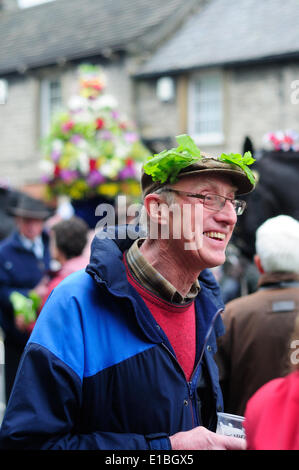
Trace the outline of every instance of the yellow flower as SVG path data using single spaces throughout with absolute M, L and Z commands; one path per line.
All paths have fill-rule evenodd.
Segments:
M 106 161 L 106 157 L 102 156 L 101 155 L 98 159 L 97 157 L 96 164 L 97 169 L 99 169 Z
M 99 194 L 108 196 L 109 197 L 115 197 L 119 191 L 119 184 L 115 183 L 105 183 L 98 186 L 97 191 Z
M 86 182 L 83 180 L 76 180 L 69 188 L 69 192 L 68 190 L 69 196 L 73 199 L 80 199 L 84 197 L 87 190 L 88 190 L 88 186 Z
M 140 185 L 137 181 L 133 181 L 129 183 L 129 194 L 135 197 L 137 197 L 141 194 L 141 190 Z

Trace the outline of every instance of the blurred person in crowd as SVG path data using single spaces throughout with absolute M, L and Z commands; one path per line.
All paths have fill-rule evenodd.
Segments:
M 251 398 L 247 404 L 245 412 L 245 420 L 244 425 L 248 450 L 299 450 L 299 345 L 299 316 L 296 316 L 295 329 L 289 344 L 290 353 L 289 358 L 291 365 L 288 375 L 284 377 L 277 378 L 263 385 Z
M 257 292 L 233 300 L 227 304 L 223 316 L 226 332 L 218 341 L 218 350 L 216 358 L 219 368 L 220 381 L 224 397 L 225 411 L 234 414 L 243 415 L 246 403 L 256 390 L 270 380 L 285 374 L 285 360 L 289 345 L 288 341 L 294 326 L 295 317 L 299 312 L 299 222 L 289 216 L 281 215 L 269 219 L 260 226 L 256 233 L 256 250 L 255 261 L 260 273 Z
M 0 218 L 1 222 L 0 227 L 0 240 L 2 240 L 11 234 L 16 228 L 15 219 L 10 212 L 11 208 L 16 205 L 16 201 L 20 196 L 22 192 L 12 189 L 6 184 L 2 181 L 0 181 Z
M 33 288 L 41 296 L 45 295 L 47 278 L 50 262 L 49 237 L 43 230 L 44 221 L 50 216 L 50 211 L 43 202 L 26 195 L 22 194 L 11 211 L 14 216 L 17 229 L 0 243 L 0 310 L 1 314 L 0 323 L 5 335 L 5 372 L 6 400 L 8 400 L 22 352 L 30 334 L 21 316 L 15 318 L 10 298 L 12 292 L 18 292 L 26 296 Z
M 239 215 L 244 211 L 245 203 L 235 197 L 254 189 L 254 182 L 239 165 L 199 155 L 199 150 L 188 136 L 179 136 L 179 149 L 161 153 L 151 160 L 158 178 L 152 179 L 150 168 L 145 165 L 141 182 L 148 229 L 147 236 L 137 235 L 134 224 L 116 228 L 109 226 L 106 232 L 98 233 L 92 243 L 91 260 L 85 271 L 73 273 L 56 287 L 44 306 L 25 350 L 0 432 L 0 449 L 141 449 L 145 450 L 190 449 L 245 449 L 245 440 L 216 434 L 217 412 L 224 409 L 214 356 L 217 336 L 224 333 L 220 314 L 223 308 L 219 287 L 209 269 L 225 262 L 225 251 Z M 180 236 L 175 237 L 175 229 L 179 224 L 182 229 Z M 169 228 L 169 237 L 161 236 L 164 228 Z M 196 232 L 201 242 L 196 244 Z M 151 227 L 158 230 L 154 236 Z M 173 206 L 180 212 L 170 211 Z
M 54 288 L 66 277 L 72 273 L 86 267 L 88 263 L 89 258 L 84 252 L 87 243 L 89 228 L 83 219 L 74 216 L 69 219 L 60 221 L 52 226 L 50 230 L 50 246 L 52 258 L 58 261 L 60 268 L 52 279 L 48 282 L 46 294 L 43 299 L 43 303 L 44 303 Z

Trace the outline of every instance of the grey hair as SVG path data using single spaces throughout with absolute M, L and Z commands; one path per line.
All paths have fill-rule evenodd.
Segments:
M 163 198 L 167 205 L 170 206 L 174 203 L 175 195 L 174 193 L 166 191 L 168 190 L 168 186 L 161 186 L 163 187 L 159 188 L 151 193 L 152 194 L 163 194 Z M 149 223 L 149 219 L 145 206 L 143 205 L 140 212 L 139 225 L 141 230 L 147 235 L 148 233 Z

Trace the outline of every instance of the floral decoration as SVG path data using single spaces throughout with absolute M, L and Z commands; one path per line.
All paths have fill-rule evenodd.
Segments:
M 49 134 L 43 141 L 43 158 L 41 164 L 42 174 L 42 181 L 46 184 L 49 197 L 62 194 L 67 195 L 72 199 L 81 199 L 98 195 L 114 198 L 120 193 L 138 198 L 140 193 L 140 173 L 142 164 L 149 154 L 148 150 L 141 143 L 133 123 L 127 120 L 119 111 L 117 102 L 114 97 L 105 93 L 106 83 L 102 70 L 96 66 L 85 64 L 79 68 L 79 94 L 70 99 L 67 110 L 54 116 Z
M 285 131 L 280 130 L 278 131 L 266 133 L 263 140 L 266 150 L 283 151 L 294 151 L 299 152 L 299 133 L 293 130 L 289 130 Z

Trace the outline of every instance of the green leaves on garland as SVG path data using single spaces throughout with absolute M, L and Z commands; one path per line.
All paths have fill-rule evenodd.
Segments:
M 163 151 L 150 157 L 146 162 L 144 166 L 144 172 L 147 174 L 152 176 L 153 181 L 159 181 L 164 184 L 167 180 L 172 184 L 177 181 L 177 176 L 182 169 L 191 165 L 201 160 L 202 158 L 200 150 L 190 136 L 184 134 L 176 137 L 178 143 L 178 147 Z M 256 183 L 253 172 L 247 167 L 256 161 L 252 156 L 251 152 L 247 151 L 244 155 L 231 153 L 227 154 L 222 153 L 218 160 L 229 164 L 237 165 L 243 170 L 250 181 L 253 185 Z
M 251 152 L 247 151 L 243 156 L 240 154 L 234 154 L 232 153 L 227 155 L 227 154 L 222 153 L 222 154 L 219 158 L 219 160 L 227 163 L 236 165 L 240 167 L 245 173 L 248 178 L 253 185 L 257 182 L 256 181 L 253 173 L 249 167 L 248 169 L 248 165 L 254 164 L 255 160 L 252 156 Z
M 147 174 L 152 176 L 153 181 L 159 181 L 162 183 L 166 182 L 168 179 L 171 184 L 175 183 L 177 179 L 177 176 L 182 169 L 202 159 L 200 151 L 191 137 L 185 134 L 175 137 L 178 143 L 178 147 L 163 151 L 158 154 L 156 154 L 148 159 L 144 166 L 144 172 Z

